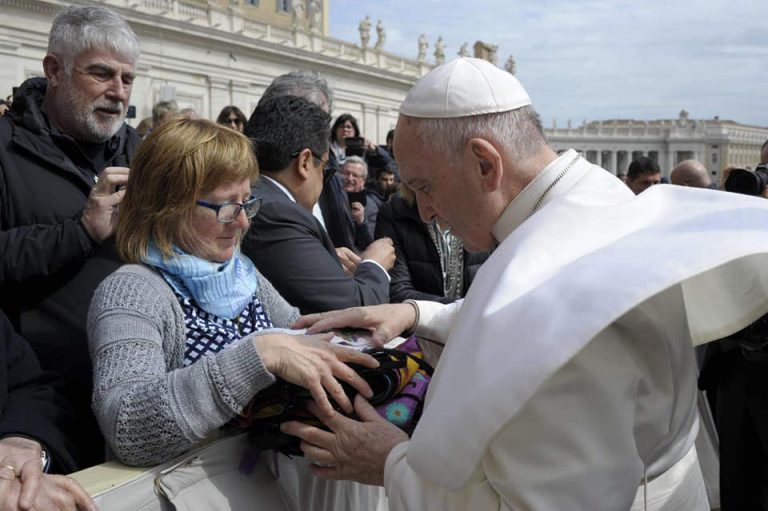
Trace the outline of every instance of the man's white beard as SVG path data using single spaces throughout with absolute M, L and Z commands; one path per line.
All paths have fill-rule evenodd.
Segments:
M 105 142 L 114 136 L 124 123 L 125 111 L 121 102 L 104 99 L 92 103 L 80 93 L 80 91 L 69 82 L 63 88 L 63 100 L 62 110 L 65 115 L 69 115 L 73 126 L 73 132 L 69 134 L 79 140 L 96 143 Z M 102 108 L 112 110 L 118 113 L 118 117 L 108 123 L 100 122 L 95 112 L 96 108 Z

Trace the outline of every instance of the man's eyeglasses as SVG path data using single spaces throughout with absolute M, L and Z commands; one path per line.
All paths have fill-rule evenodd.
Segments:
M 310 149 L 312 156 L 323 164 L 323 182 L 326 183 L 332 179 L 336 172 L 336 168 L 330 164 L 330 162 L 325 160 Z M 301 149 L 291 154 L 291 158 L 295 158 L 299 156 L 303 149 Z
M 220 204 L 216 204 L 201 200 L 196 200 L 196 205 L 208 208 L 214 210 L 217 215 L 217 222 L 225 224 L 230 223 L 236 220 L 243 209 L 248 219 L 253 218 L 258 212 L 262 202 L 262 198 L 251 196 L 245 203 L 231 202 L 227 202 Z

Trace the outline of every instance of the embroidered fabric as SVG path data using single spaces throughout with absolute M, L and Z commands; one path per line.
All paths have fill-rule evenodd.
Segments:
M 461 298 L 463 293 L 464 269 L 464 256 L 463 245 L 460 239 L 456 236 L 452 234 L 450 230 L 441 230 L 436 222 L 432 221 L 428 226 L 428 230 L 431 238 L 437 250 L 440 261 L 443 279 L 443 286 L 444 296 L 456 299 Z

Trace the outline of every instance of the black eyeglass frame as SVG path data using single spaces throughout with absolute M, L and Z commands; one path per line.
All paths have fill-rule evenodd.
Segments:
M 329 182 L 336 173 L 336 169 L 330 165 L 330 162 L 325 160 L 314 152 L 313 150 L 307 148 L 314 158 L 320 161 L 323 165 L 323 184 Z M 301 149 L 296 151 L 291 154 L 291 158 L 295 158 L 299 156 L 304 149 Z
M 216 218 L 218 223 L 226 224 L 234 222 L 239 216 L 241 211 L 245 211 L 247 218 L 251 219 L 258 213 L 263 199 L 260 197 L 251 196 L 248 200 L 242 203 L 230 201 L 219 204 L 212 203 L 202 200 L 195 200 L 196 205 L 210 209 L 216 212 Z M 237 212 L 232 217 L 230 220 L 221 220 L 221 209 L 228 206 L 238 206 Z

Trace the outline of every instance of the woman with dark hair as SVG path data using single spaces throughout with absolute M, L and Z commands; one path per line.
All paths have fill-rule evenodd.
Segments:
M 237 107 L 233 105 L 230 105 L 223 108 L 218 116 L 216 121 L 217 123 L 234 129 L 242 133 L 247 119 L 241 110 Z
M 374 172 L 368 176 L 375 175 L 375 171 L 381 168 L 385 168 L 389 162 L 393 161 L 389 154 L 384 150 L 366 138 L 363 138 L 361 146 L 348 147 L 347 138 L 358 138 L 362 137 L 357 121 L 350 113 L 340 114 L 332 126 L 330 140 L 330 150 L 341 166 L 348 155 L 356 155 L 364 158 L 368 166 Z

